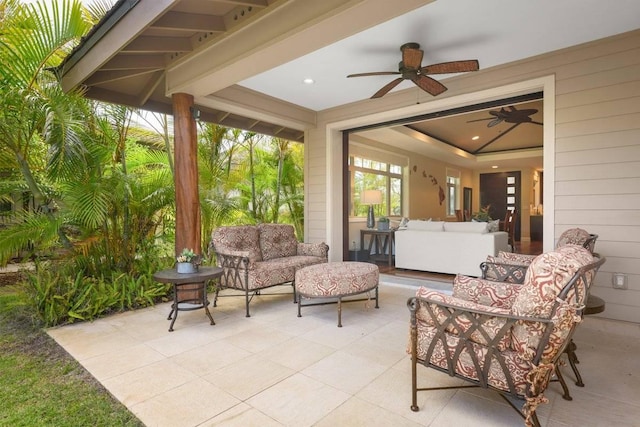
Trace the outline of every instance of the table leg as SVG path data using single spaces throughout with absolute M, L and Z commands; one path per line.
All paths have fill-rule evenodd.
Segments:
M 341 303 L 342 301 L 341 297 L 338 297 L 338 327 L 342 327 L 341 318 L 342 311 L 342 307 Z
M 178 313 L 178 287 L 174 283 L 173 287 L 173 291 L 174 301 L 171 307 L 171 310 L 167 319 L 167 320 L 171 320 L 170 326 L 168 331 L 171 332 L 173 331 L 173 326 L 177 317 Z
M 177 317 L 178 313 L 177 306 L 177 302 L 175 302 L 173 306 L 172 304 L 172 310 L 169 315 L 168 320 L 171 320 L 170 326 L 168 330 L 169 332 L 173 332 L 173 326 Z

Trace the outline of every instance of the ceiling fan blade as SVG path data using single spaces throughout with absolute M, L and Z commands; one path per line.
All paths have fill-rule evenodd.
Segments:
M 488 126 L 489 128 L 495 126 L 503 121 L 504 119 L 500 117 L 497 117 L 487 124 L 487 128 Z
M 400 72 L 394 71 L 382 71 L 380 72 L 373 72 L 361 73 L 351 74 L 346 77 L 348 78 L 355 77 L 370 76 L 391 75 L 396 75 L 400 74 Z
M 443 84 L 432 78 L 424 75 L 420 75 L 412 80 L 418 87 L 434 96 L 436 96 L 447 90 L 447 89 Z
M 541 122 L 533 121 L 528 122 L 530 123 L 538 125 L 543 125 L 543 123 Z
M 483 121 L 491 120 L 495 120 L 494 119 L 493 117 L 487 117 L 489 118 L 485 118 L 472 120 L 467 121 L 467 123 Z
M 464 60 L 460 61 L 455 61 L 429 65 L 421 68 L 421 74 L 444 74 L 464 72 L 477 71 L 479 68 L 479 62 L 476 60 Z
M 392 81 L 383 87 L 374 94 L 371 98 L 371 99 L 378 98 L 382 97 L 404 80 L 403 78 L 397 78 Z
M 402 49 L 402 61 L 405 67 L 412 69 L 416 69 L 420 68 L 423 55 L 423 51 L 416 48 L 406 47 Z
M 479 153 L 480 151 L 508 133 L 520 125 L 520 123 L 516 123 L 518 124 L 515 124 L 505 131 L 499 134 L 488 142 L 476 149 L 473 154 Z

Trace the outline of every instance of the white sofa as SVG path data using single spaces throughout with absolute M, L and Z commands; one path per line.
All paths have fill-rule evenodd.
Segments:
M 501 251 L 509 251 L 508 236 L 505 231 L 487 232 L 488 223 L 480 222 L 462 222 L 422 221 L 410 220 L 405 228 L 401 228 L 395 232 L 395 267 L 399 268 L 452 274 L 461 274 L 473 276 L 481 276 L 480 264 L 485 261 L 488 255 L 495 256 Z

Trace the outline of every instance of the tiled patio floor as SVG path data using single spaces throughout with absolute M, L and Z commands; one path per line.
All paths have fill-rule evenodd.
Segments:
M 406 351 L 409 315 L 405 300 L 416 291 L 413 287 L 382 283 L 379 310 L 358 302 L 343 305 L 343 328 L 337 328 L 336 305 L 328 305 L 305 308 L 299 319 L 290 295 L 257 297 L 252 303 L 252 318 L 244 317 L 243 298 L 222 298 L 212 312 L 217 325 L 210 326 L 203 310 L 180 312 L 172 333 L 167 332 L 169 304 L 111 316 L 94 322 L 71 325 L 49 330 L 50 335 L 84 366 L 118 399 L 148 426 L 428 426 L 519 426 L 523 421 L 503 400 L 493 393 L 475 389 L 424 392 L 419 395 L 420 412 L 410 411 L 410 361 Z M 538 411 L 542 426 L 640 426 L 640 326 L 592 318 L 586 318 L 576 334 L 580 370 L 586 385 L 583 389 L 575 386 L 569 366 L 563 369 L 574 400 L 562 400 L 560 384 L 552 383 L 546 394 L 550 402 L 540 407 Z M 420 384 L 451 384 L 459 381 L 439 372 L 419 367 Z

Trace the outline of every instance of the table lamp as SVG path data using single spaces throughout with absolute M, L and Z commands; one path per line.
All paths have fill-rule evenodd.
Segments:
M 361 200 L 362 204 L 369 205 L 367 220 L 367 228 L 372 229 L 375 225 L 375 220 L 373 206 L 377 205 L 382 203 L 382 192 L 379 190 L 365 190 L 361 195 Z

